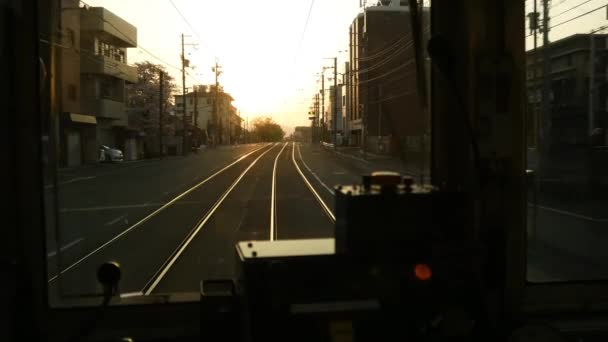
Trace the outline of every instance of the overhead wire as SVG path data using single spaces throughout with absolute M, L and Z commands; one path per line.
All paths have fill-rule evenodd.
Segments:
M 299 41 L 298 48 L 296 51 L 296 59 L 299 52 L 299 51 L 301 48 L 302 43 L 305 36 L 305 35 L 308 25 L 312 11 L 315 1 L 316 0 L 311 0 L 307 16 L 301 36 Z
M 604 5 L 584 13 L 575 17 L 569 19 L 565 21 L 559 23 L 552 26 L 550 27 L 553 28 L 558 27 L 562 25 L 592 13 L 604 8 L 608 7 L 607 6 L 605 3 Z
M 398 47 L 399 44 L 406 41 L 407 37 L 403 37 L 401 38 L 396 40 L 391 43 L 387 46 L 383 48 L 379 51 L 371 55 L 357 58 L 357 60 L 362 61 L 367 61 L 378 58 L 394 49 L 394 48 Z
M 202 41 L 202 40 L 199 34 L 198 33 L 186 18 L 178 8 L 173 1 L 174 0 L 169 0 L 169 1 L 173 7 L 177 12 L 185 23 L 189 26 L 193 33 Z
M 553 19 L 558 17 L 565 13 L 569 12 L 581 6 L 595 0 L 586 0 L 581 3 L 563 11 L 551 17 L 553 18 Z
M 408 43 L 408 44 L 394 51 L 394 53 L 387 57 L 383 60 L 374 64 L 371 66 L 365 69 L 359 70 L 354 70 L 357 74 L 361 74 L 364 73 L 378 69 L 387 64 L 395 58 L 405 52 L 412 47 L 413 43 Z
M 604 4 L 604 5 L 571 18 L 554 25 L 549 27 L 549 29 L 550 29 L 561 26 L 562 25 L 570 22 L 597 11 L 608 6 L 607 4 Z M 588 2 L 593 1 L 591 0 L 587 0 L 582 3 L 571 8 L 553 17 L 553 19 L 558 16 L 582 5 Z M 533 33 L 526 35 L 526 38 L 533 36 Z
M 381 75 L 368 79 L 360 81 L 359 80 L 359 84 L 365 84 L 383 78 L 400 70 L 412 64 L 411 60 Z

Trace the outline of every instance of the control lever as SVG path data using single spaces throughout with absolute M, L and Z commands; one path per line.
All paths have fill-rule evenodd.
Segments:
M 118 294 L 118 285 L 121 278 L 121 274 L 120 265 L 114 261 L 103 263 L 98 269 L 97 274 L 97 278 L 99 282 L 103 286 L 104 305 L 108 304 L 112 296 Z
M 118 285 L 121 278 L 121 271 L 119 263 L 113 261 L 102 263 L 102 265 L 97 269 L 97 279 L 103 288 L 103 301 L 101 306 L 97 308 L 92 317 L 83 323 L 78 331 L 78 334 L 73 337 L 70 341 L 76 342 L 77 341 L 85 341 L 94 329 L 97 323 L 102 319 L 105 312 L 105 308 L 109 305 L 111 298 L 118 293 Z

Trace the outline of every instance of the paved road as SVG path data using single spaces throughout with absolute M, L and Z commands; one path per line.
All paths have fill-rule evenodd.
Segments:
M 48 239 L 49 283 L 53 294 L 82 296 L 101 292 L 95 276 L 97 267 L 105 261 L 116 260 L 121 264 L 123 275 L 120 285 L 121 292 L 147 294 L 186 292 L 198 292 L 201 279 L 232 278 L 235 264 L 235 242 L 246 240 L 260 240 L 333 237 L 334 189 L 335 185 L 359 183 L 362 175 L 374 171 L 378 165 L 353 159 L 327 150 L 320 146 L 281 143 L 223 147 L 184 157 L 66 170 L 62 173 L 57 198 L 59 229 L 49 229 Z M 531 281 L 547 281 L 581 279 L 600 276 L 608 278 L 607 253 L 603 242 L 607 240 L 607 220 L 540 205 L 536 217 L 530 216 L 531 223 L 536 222 L 535 237 L 530 239 L 528 270 Z M 47 190 L 47 202 L 54 200 L 54 188 L 49 186 Z M 50 224 L 53 220 L 52 205 L 48 210 Z M 58 231 L 62 242 L 55 243 Z
M 92 295 L 101 291 L 95 276 L 96 268 L 105 261 L 114 260 L 120 262 L 123 273 L 119 289 L 124 293 L 197 292 L 201 279 L 233 277 L 236 241 L 255 240 L 332 237 L 333 231 L 332 194 L 305 168 L 295 143 L 278 144 L 245 146 L 232 149 L 206 151 L 206 155 L 165 161 L 154 161 L 131 167 L 123 166 L 91 176 L 74 176 L 79 180 L 62 184 L 59 193 L 59 215 L 62 241 L 59 253 L 51 246 L 49 254 L 49 284 L 52 292 L 70 296 Z

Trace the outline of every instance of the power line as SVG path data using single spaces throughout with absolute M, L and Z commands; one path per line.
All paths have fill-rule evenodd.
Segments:
M 382 78 L 387 76 L 404 68 L 411 64 L 412 64 L 413 61 L 411 60 L 381 75 L 365 80 L 359 82 L 359 84 L 363 84 L 371 82 Z
M 565 13 L 569 12 L 583 5 L 592 1 L 594 0 L 586 0 L 581 3 L 563 11 L 557 14 L 552 17 L 553 19 L 558 17 Z
M 559 23 L 555 25 L 551 26 L 551 28 L 554 28 L 572 21 L 587 15 L 591 13 L 595 12 L 606 7 L 608 5 L 603 5 L 599 7 L 589 11 L 577 16 L 567 20 Z
M 196 36 L 198 38 L 199 42 L 203 44 L 208 50 L 213 51 L 207 43 L 203 40 L 199 34 L 194 28 L 175 4 L 173 0 L 169 0 L 169 1 L 173 7 L 178 13 L 184 22 L 188 25 L 191 30 Z
M 403 37 L 391 43 L 388 46 L 377 52 L 372 55 L 360 57 L 357 59 L 360 61 L 366 61 L 377 58 L 391 51 L 392 50 L 407 39 L 407 37 Z
M 551 29 L 562 25 L 572 21 L 580 18 L 589 14 L 597 11 L 606 7 L 607 7 L 607 5 L 603 5 L 599 7 L 584 13 L 577 16 L 564 21 L 549 27 L 549 29 Z M 559 14 L 562 14 L 586 3 L 591 1 L 593 0 L 587 0 L 582 3 L 573 7 L 568 10 L 561 13 Z M 534 34 L 530 34 L 526 36 L 526 38 L 531 36 Z M 555 18 L 555 17 L 556 16 L 552 17 Z
M 407 44 L 394 51 L 392 55 L 385 57 L 387 58 L 381 61 L 380 61 L 365 69 L 357 70 L 353 71 L 359 74 L 374 70 L 379 68 L 391 61 L 394 58 L 398 56 L 402 53 L 408 50 L 413 44 L 413 42 L 411 42 Z
M 372 59 L 375 59 L 389 52 L 400 45 L 400 43 L 405 41 L 409 38 L 412 38 L 408 35 L 405 36 L 396 40 L 391 43 L 388 44 L 388 46 L 370 56 L 365 56 L 357 58 L 360 61 L 368 61 Z M 425 34 L 429 32 L 430 29 L 426 28 L 424 31 Z M 412 40 L 410 40 L 406 46 L 412 42 Z
M 175 10 L 176 10 L 183 20 L 190 28 L 195 35 L 202 41 L 201 37 L 200 36 L 196 30 L 193 27 L 182 13 L 174 3 L 173 0 L 169 0 L 169 1 Z
M 369 104 L 375 104 L 384 102 L 395 99 L 401 97 L 413 94 L 416 92 L 412 90 L 410 90 L 405 92 L 379 100 L 369 102 Z
M 316 0 L 311 0 L 310 6 L 308 12 L 306 20 L 300 39 L 297 51 L 296 52 L 296 58 L 299 51 L 300 50 L 305 35 L 311 14 L 315 1 Z

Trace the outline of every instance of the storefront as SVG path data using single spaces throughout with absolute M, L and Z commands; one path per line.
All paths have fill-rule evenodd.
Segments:
M 61 123 L 60 132 L 60 164 L 64 167 L 74 167 L 84 164 L 97 162 L 98 158 L 97 154 L 96 131 L 97 121 L 95 116 L 73 113 L 63 113 Z

